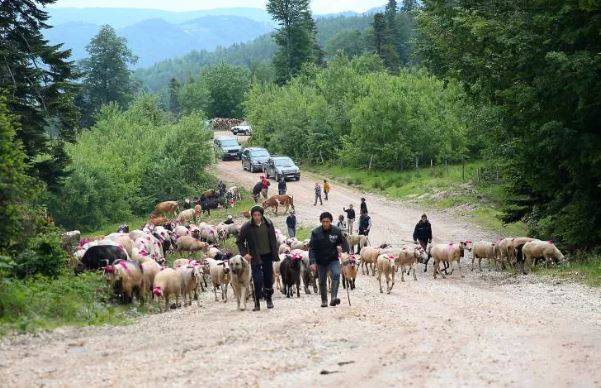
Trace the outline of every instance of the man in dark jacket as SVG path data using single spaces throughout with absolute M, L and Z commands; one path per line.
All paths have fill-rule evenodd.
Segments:
M 257 203 L 261 193 L 263 186 L 263 185 L 262 181 L 258 181 L 260 182 L 256 183 L 252 190 L 252 196 L 254 200 L 255 203 Z
M 287 185 L 286 181 L 284 177 L 281 177 L 278 183 L 278 191 L 279 195 L 285 195 L 287 191 Z
M 251 220 L 247 222 L 242 226 L 236 242 L 240 253 L 251 265 L 253 282 L 255 287 L 255 306 L 253 311 L 260 311 L 260 305 L 259 301 L 262 295 L 265 299 L 268 309 L 273 308 L 272 298 L 273 292 L 273 262 L 278 256 L 278 246 L 273 223 L 264 216 L 264 209 L 260 206 L 256 205 L 251 210 Z
M 420 221 L 416 225 L 414 230 L 413 237 L 414 243 L 419 243 L 425 251 L 427 244 L 432 242 L 432 230 L 430 222 L 429 222 L 426 214 L 423 214 Z
M 296 216 L 294 210 L 292 210 L 286 219 L 286 223 L 288 231 L 288 234 L 290 238 L 294 238 L 296 235 L 296 227 L 297 223 Z
M 361 214 L 369 212 L 368 211 L 366 201 L 366 199 L 365 198 L 361 198 L 360 210 Z
M 370 217 L 366 211 L 364 213 L 362 210 L 359 220 L 359 229 L 358 234 L 368 236 L 372 226 L 372 222 Z
M 347 209 L 343 207 L 343 211 L 346 212 L 347 216 L 347 220 L 348 234 L 351 235 L 353 234 L 353 228 L 355 220 L 356 214 L 352 204 L 350 204 L 348 209 Z
M 320 293 L 322 302 L 321 307 L 327 307 L 328 303 L 327 296 L 327 277 L 328 271 L 332 273 L 332 284 L 330 306 L 335 306 L 340 304 L 340 300 L 337 296 L 340 274 L 340 265 L 338 257 L 341 251 L 348 252 L 348 244 L 340 229 L 332 225 L 333 217 L 329 212 L 325 212 L 320 215 L 320 221 L 322 225 L 313 230 L 311 235 L 309 255 L 312 271 L 318 273 Z

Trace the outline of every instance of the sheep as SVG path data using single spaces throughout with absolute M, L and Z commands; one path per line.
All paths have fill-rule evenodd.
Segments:
M 179 208 L 177 201 L 163 201 L 165 202 L 161 202 L 156 205 L 153 213 L 156 215 L 163 214 L 173 214 L 175 217 Z
M 227 290 L 231 275 L 230 274 L 229 262 L 227 260 L 221 261 L 216 260 L 212 259 L 206 259 L 209 264 L 210 273 L 214 289 L 213 287 L 216 302 L 218 301 L 217 292 L 217 288 L 221 289 L 222 302 L 227 303 Z
M 293 286 L 296 286 L 297 297 L 300 297 L 300 280 L 301 266 L 302 256 L 297 253 L 293 254 L 288 254 L 282 261 L 280 265 L 280 270 L 282 281 L 284 288 L 284 293 L 287 298 L 293 297 L 294 292 L 293 290 Z
M 136 261 L 117 260 L 111 265 L 106 266 L 104 270 L 105 275 L 116 295 L 121 297 L 123 303 L 132 303 L 134 293 L 140 302 L 143 302 L 144 288 L 144 278 L 142 268 Z
M 304 290 L 306 294 L 311 294 L 310 287 L 312 284 L 314 293 L 318 293 L 317 283 L 315 273 L 311 270 L 310 265 L 309 252 L 297 249 L 289 252 L 291 254 L 301 255 L 301 278 L 303 282 Z
M 175 227 L 173 231 L 174 236 L 177 238 L 184 236 L 191 236 L 191 230 L 182 225 L 179 225 Z
M 341 266 L 342 284 L 344 288 L 350 287 L 351 291 L 355 289 L 355 282 L 358 271 L 357 264 L 356 256 L 353 254 L 347 254 L 343 253 L 341 257 Z
M 195 215 L 196 217 L 195 209 L 187 209 L 180 212 L 176 219 L 177 222 L 181 224 L 190 223 L 194 221 L 195 221 Z
M 236 255 L 229 260 L 231 275 L 230 283 L 237 301 L 237 306 L 238 310 L 242 311 L 246 310 L 246 304 L 248 299 L 251 279 L 251 268 L 249 263 L 241 255 Z
M 129 234 L 125 233 L 114 233 L 107 235 L 106 238 L 119 244 L 123 246 L 127 252 L 130 257 L 132 257 L 134 242 L 129 236 Z
M 505 238 L 498 241 L 495 248 L 496 250 L 495 255 L 496 261 L 500 263 L 502 269 L 505 269 L 506 264 L 509 264 L 509 244 L 512 238 Z
M 433 265 L 434 269 L 434 280 L 439 272 L 445 279 L 445 275 L 440 272 L 440 263 L 448 262 L 452 266 L 452 262 L 457 262 L 457 266 L 461 274 L 461 277 L 465 277 L 461 271 L 460 262 L 461 257 L 464 257 L 465 243 L 461 242 L 462 243 L 436 244 L 430 245 L 428 248 L 428 257 L 433 257 L 434 259 Z
M 278 250 L 278 254 L 290 253 L 292 249 L 288 244 L 284 243 L 280 245 Z
M 358 246 L 358 251 L 356 252 L 360 252 L 362 248 L 366 247 L 370 245 L 368 237 L 363 235 L 348 235 L 347 238 L 348 245 L 351 252 L 355 252 L 355 246 Z
M 155 261 L 150 259 L 141 263 L 142 273 L 143 271 L 145 293 L 149 292 L 152 297 L 152 290 L 156 274 L 161 271 L 162 267 Z
M 273 262 L 273 277 L 276 289 L 281 292 L 284 293 L 283 288 L 281 284 L 280 267 L 281 261 L 282 261 L 284 257 L 281 257 L 280 260 L 276 261 Z
M 395 283 L 395 275 L 396 269 L 395 260 L 395 256 L 386 254 L 377 256 L 378 279 L 380 291 L 380 293 L 383 293 L 382 283 L 381 278 L 383 274 L 386 280 L 387 290 L 387 294 L 390 294 L 393 287 Z
M 213 246 L 209 246 L 207 249 L 206 253 L 206 257 L 209 258 L 215 259 L 221 252 L 218 248 Z
M 235 201 L 239 201 L 243 199 L 242 198 L 240 190 L 237 186 L 232 186 L 234 187 L 230 187 L 227 191 L 227 195 L 228 193 Z
M 495 260 L 495 267 L 497 267 L 497 263 L 495 259 L 495 248 L 496 244 L 491 242 L 479 241 L 474 244 L 473 248 L 471 264 L 471 271 L 475 270 L 474 269 L 474 265 L 475 259 L 478 259 L 478 266 L 481 272 L 482 271 L 481 262 L 484 257 L 490 262 Z
M 408 266 L 409 268 L 407 275 L 413 270 L 413 277 L 415 281 L 417 281 L 416 272 L 415 268 L 416 268 L 418 262 L 422 262 L 426 260 L 427 256 L 425 252 L 421 246 L 417 245 L 408 245 L 401 248 L 400 252 L 396 256 L 396 260 L 395 262 L 401 271 L 401 281 L 404 282 L 404 277 L 405 267 Z
M 559 249 L 555 246 L 553 242 L 549 241 L 534 240 L 524 244 L 521 250 L 524 260 L 524 266 L 523 271 L 526 275 L 526 268 L 532 269 L 535 264 L 537 259 L 545 259 L 547 265 L 551 263 L 562 262 L 566 261 L 565 257 Z
M 198 240 L 190 236 L 183 236 L 177 239 L 176 243 L 177 249 L 176 247 L 177 252 L 197 252 L 207 250 L 208 244 Z
M 199 225 L 200 231 L 200 239 L 205 242 L 213 244 L 217 244 L 218 242 L 218 235 L 217 230 L 214 226 L 208 225 L 207 225 L 200 227 Z
M 241 225 L 235 224 L 222 224 L 224 223 L 217 225 L 216 229 L 220 240 L 225 241 L 228 237 L 232 236 L 236 236 L 240 233 Z
M 153 286 L 153 295 L 158 298 L 164 298 L 165 302 L 165 310 L 169 310 L 169 302 L 171 295 L 175 296 L 175 307 L 179 306 L 179 299 L 182 292 L 182 285 L 180 275 L 174 269 L 168 268 L 164 268 L 155 275 Z
M 365 274 L 365 269 L 367 269 L 367 275 L 369 275 L 369 267 L 371 264 L 372 271 L 372 275 L 375 276 L 375 266 L 378 257 L 381 253 L 379 248 L 374 248 L 367 246 L 369 247 L 363 247 L 360 252 L 361 264 L 362 274 Z
M 308 251 L 309 247 L 309 240 L 305 240 L 301 241 L 294 239 L 289 245 L 292 250 L 299 249 L 299 250 Z
M 516 258 L 516 249 L 518 246 L 522 246 L 526 243 L 536 240 L 534 238 L 524 237 L 515 237 L 517 238 L 512 238 L 508 241 L 507 248 L 507 256 L 509 263 L 513 266 L 517 265 Z
M 181 284 L 182 290 L 182 294 L 184 305 L 186 304 L 186 297 L 188 300 L 188 305 L 192 305 L 192 300 L 195 296 L 197 299 L 198 306 L 200 306 L 200 298 L 198 298 L 198 289 L 201 279 L 202 274 L 200 268 L 197 266 L 191 264 L 187 265 L 179 266 L 176 270 L 180 277 Z

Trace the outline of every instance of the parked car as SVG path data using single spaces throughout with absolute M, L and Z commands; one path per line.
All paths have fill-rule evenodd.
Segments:
M 262 148 L 254 147 L 243 149 L 241 157 L 242 164 L 243 170 L 247 170 L 253 173 L 257 171 L 263 171 L 264 164 L 267 162 L 270 157 L 269 153 L 266 149 Z
M 236 138 L 232 137 L 219 137 L 214 140 L 214 146 L 216 151 L 218 155 L 222 160 L 233 159 L 241 160 L 241 147 L 238 142 Z
M 231 128 L 231 132 L 235 135 L 243 135 L 250 136 L 252 132 L 252 128 L 250 126 L 246 125 L 241 125 L 239 126 L 235 126 Z
M 290 157 L 284 156 L 275 156 L 269 158 L 264 168 L 265 174 L 268 179 L 271 178 L 278 180 L 282 177 L 287 180 L 289 179 L 300 180 L 300 170 L 299 168 Z

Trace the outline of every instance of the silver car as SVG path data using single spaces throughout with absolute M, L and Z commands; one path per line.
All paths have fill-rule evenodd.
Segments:
M 278 181 L 283 177 L 286 180 L 300 180 L 300 176 L 301 176 L 299 168 L 290 157 L 284 156 L 270 157 L 264 167 L 266 178 L 273 178 Z

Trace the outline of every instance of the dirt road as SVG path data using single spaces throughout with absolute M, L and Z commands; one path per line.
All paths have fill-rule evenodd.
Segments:
M 484 272 L 471 273 L 463 261 L 465 279 L 456 272 L 446 279 L 433 280 L 430 274 L 418 273 L 418 281 L 397 282 L 391 294 L 380 294 L 374 277 L 361 276 L 351 296 L 352 308 L 345 300 L 336 308 L 320 309 L 318 296 L 302 294 L 300 299 L 286 299 L 276 292 L 275 309 L 258 313 L 235 311 L 235 304 L 215 302 L 207 292 L 202 297 L 201 304 L 143 318 L 129 326 L 58 330 L 38 337 L 22 336 L 0 342 L 0 386 L 182 386 L 186 385 L 267 386 L 434 386 L 601 386 L 601 292 L 574 284 L 554 282 L 531 276 L 512 276 L 485 268 Z M 372 195 L 365 195 L 374 221 L 372 243 L 393 242 L 410 239 L 413 226 L 423 210 Z M 334 184 L 331 199 L 325 207 L 313 207 L 313 185 L 316 177 L 305 174 L 300 182 L 289 183 L 301 222 L 312 226 L 321 210 L 328 209 L 337 214 L 351 202 L 357 204 L 361 193 Z M 428 210 L 438 241 L 496 237 L 464 221 Z M 225 180 L 249 187 L 258 179 L 259 174 L 242 173 L 239 161 L 218 164 L 217 171 Z

